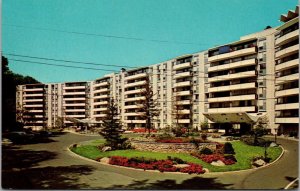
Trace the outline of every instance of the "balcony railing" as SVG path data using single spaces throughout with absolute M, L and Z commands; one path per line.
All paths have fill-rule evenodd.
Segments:
M 209 57 L 208 60 L 210 62 L 214 62 L 230 58 L 239 57 L 251 54 L 253 54 L 257 53 L 257 47 L 255 46 L 256 47 L 252 47 L 239 50 L 227 53 L 217 55 Z

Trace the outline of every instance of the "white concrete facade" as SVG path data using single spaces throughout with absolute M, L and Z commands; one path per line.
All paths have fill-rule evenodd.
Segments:
M 196 53 L 177 57 L 154 65 L 132 69 L 123 69 L 118 73 L 109 74 L 90 82 L 71 82 L 41 85 L 45 89 L 29 89 L 30 85 L 19 86 L 17 96 L 19 106 L 28 107 L 30 101 L 37 106 L 31 108 L 37 112 L 38 108 L 43 105 L 43 115 L 44 123 L 33 123 L 36 125 L 55 126 L 56 117 L 92 118 L 100 122 L 105 115 L 109 98 L 113 98 L 118 106 L 121 120 L 126 128 L 145 128 L 145 121 L 141 117 L 139 100 L 144 99 L 141 93 L 148 76 L 154 93 L 154 97 L 157 101 L 160 114 L 152 125 L 156 128 L 163 128 L 167 126 L 173 126 L 177 122 L 184 127 L 199 128 L 204 121 L 209 121 L 211 127 L 218 126 L 217 122 L 207 120 L 203 113 L 237 113 L 245 112 L 254 114 L 267 113 L 270 123 L 270 129 L 273 134 L 278 127 L 282 133 L 287 129 L 298 130 L 299 118 L 299 98 L 299 87 L 298 83 L 299 75 L 298 69 L 299 59 L 299 47 L 298 6 L 294 12 L 281 16 L 282 26 L 268 29 L 242 37 L 237 41 Z M 174 105 L 180 105 L 180 120 L 174 119 Z M 237 127 L 245 125 L 240 123 L 233 126 Z M 66 120 L 65 124 L 73 124 Z M 37 99 L 31 100 L 30 96 Z

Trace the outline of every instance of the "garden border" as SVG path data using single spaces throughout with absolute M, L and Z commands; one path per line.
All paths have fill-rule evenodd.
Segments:
M 84 160 L 91 161 L 95 163 L 118 168 L 123 168 L 127 169 L 143 171 L 147 172 L 154 172 L 161 173 L 163 173 L 161 172 L 157 170 L 147 170 L 134 168 L 121 166 L 116 165 L 112 165 L 96 161 L 92 159 L 87 158 L 77 154 L 70 150 L 70 148 L 77 143 L 73 143 L 67 147 L 67 151 L 71 153 L 71 155 L 75 156 L 76 157 L 80 158 Z M 280 144 L 279 147 L 281 147 L 282 151 L 278 158 L 271 163 L 268 164 L 260 167 L 256 168 L 247 169 L 234 171 L 216 172 L 205 172 L 204 174 L 212 175 L 216 174 L 215 175 L 227 173 L 233 173 L 249 171 L 253 171 L 261 169 L 272 165 L 278 161 L 283 155 L 285 151 L 283 147 Z M 188 173 L 174 172 L 163 172 L 164 173 L 179 174 L 184 174 L 189 175 Z M 195 175 L 194 173 L 193 175 Z

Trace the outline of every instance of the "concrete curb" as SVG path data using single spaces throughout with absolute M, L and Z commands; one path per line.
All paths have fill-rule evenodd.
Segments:
M 289 187 L 293 185 L 295 182 L 299 180 L 299 178 L 297 178 L 291 182 L 284 188 L 285 190 L 290 188 Z
M 83 134 L 71 131 L 67 130 L 63 130 L 63 132 L 66 132 L 78 135 L 85 136 L 93 136 L 96 137 L 101 135 L 95 134 L 97 135 L 87 134 Z
M 282 151 L 278 158 L 271 163 L 268 164 L 264 166 L 253 169 L 249 169 L 233 171 L 217 172 L 206 172 L 203 174 L 211 175 L 226 174 L 242 172 L 247 172 L 259 170 L 266 167 L 273 165 L 275 163 L 283 156 L 284 152 L 285 152 L 283 147 L 282 146 L 278 146 L 281 147 Z M 96 161 L 92 159 L 87 158 L 79 155 L 71 151 L 70 148 L 73 144 L 71 144 L 71 145 L 67 147 L 67 151 L 71 153 L 71 155 L 75 156 L 84 160 L 91 161 L 98 164 L 115 167 L 118 168 L 122 168 L 134 170 L 151 172 L 155 172 L 162 173 L 162 172 L 161 172 L 157 170 L 147 170 L 139 169 L 128 167 L 113 165 L 108 164 Z M 182 174 L 188 175 L 190 174 L 178 172 L 164 172 L 163 173 L 178 174 Z

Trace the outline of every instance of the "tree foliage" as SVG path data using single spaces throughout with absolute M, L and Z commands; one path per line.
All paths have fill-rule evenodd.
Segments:
M 144 89 L 141 92 L 141 96 L 145 97 L 145 99 L 140 101 L 140 105 L 143 106 L 139 108 L 138 111 L 142 113 L 141 118 L 144 120 L 146 120 L 146 130 L 148 130 L 148 134 L 150 134 L 152 127 L 152 123 L 154 122 L 155 118 L 159 116 L 160 115 L 160 111 L 158 108 L 158 104 L 157 99 L 154 98 L 154 93 L 152 87 L 150 83 L 149 76 L 147 76 L 146 79 L 146 81 L 144 85 Z
M 118 149 L 122 147 L 122 145 L 126 139 L 122 139 L 121 137 L 121 133 L 122 127 L 120 122 L 118 118 L 118 109 L 112 98 L 109 99 L 109 104 L 106 112 L 106 116 L 104 117 L 102 127 L 104 128 L 98 133 L 101 135 L 106 139 L 106 145 L 111 147 L 113 150 Z
M 2 130 L 14 129 L 16 127 L 14 126 L 19 126 L 18 122 L 16 120 L 16 85 L 40 83 L 37 80 L 29 76 L 25 76 L 18 74 L 16 74 L 9 69 L 9 63 L 7 58 L 3 56 L 2 57 L 2 109 L 6 112 L 2 112 Z
M 264 136 L 262 135 L 266 135 L 268 131 L 267 130 L 268 126 L 269 128 L 269 120 L 267 116 L 268 115 L 264 115 L 264 116 L 258 118 L 258 119 L 254 125 L 252 130 L 250 131 L 252 132 L 250 132 L 254 139 L 254 145 L 257 145 L 258 143 L 258 138 Z

